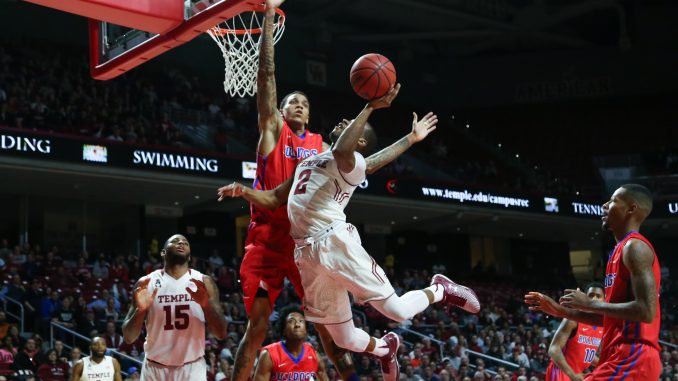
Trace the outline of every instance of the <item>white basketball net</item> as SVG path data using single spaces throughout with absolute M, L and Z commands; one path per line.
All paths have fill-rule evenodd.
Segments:
M 225 62 L 225 77 L 224 86 L 225 92 L 233 97 L 237 96 L 241 97 L 252 96 L 256 93 L 256 82 L 259 59 L 259 49 L 261 33 L 263 26 L 263 17 L 253 10 L 248 18 L 248 12 L 237 15 L 208 30 L 208 33 L 221 49 Z M 276 13 L 273 25 L 273 44 L 277 43 L 284 31 L 284 16 Z

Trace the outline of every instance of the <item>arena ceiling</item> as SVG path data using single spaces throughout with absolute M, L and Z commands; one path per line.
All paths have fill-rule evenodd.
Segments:
M 399 49 L 401 55 L 470 56 L 503 52 L 507 53 L 556 49 L 575 49 L 614 46 L 624 48 L 630 44 L 629 24 L 637 7 L 650 7 L 669 3 L 664 1 L 637 2 L 631 7 L 626 1 L 604 0 L 497 0 L 490 1 L 461 0 L 295 0 L 286 2 L 283 6 L 295 27 L 303 26 L 308 29 L 317 46 L 344 43 L 389 45 Z

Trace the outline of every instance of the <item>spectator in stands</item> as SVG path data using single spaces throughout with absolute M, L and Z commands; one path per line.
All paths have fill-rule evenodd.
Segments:
M 7 320 L 5 311 L 4 310 L 0 310 L 0 340 L 1 340 L 6 336 L 7 336 L 9 329 L 11 325 Z
M 109 271 L 110 265 L 106 259 L 106 255 L 102 251 L 99 255 L 93 265 L 92 273 L 95 278 L 108 279 L 109 275 Z
M 124 256 L 120 255 L 115 258 L 114 262 L 111 266 L 109 271 L 109 275 L 111 279 L 116 279 L 116 282 L 121 281 L 126 283 L 129 282 L 129 270 L 125 260 Z
M 63 341 L 59 340 L 55 340 L 54 343 L 54 350 L 56 351 L 58 360 L 64 364 L 68 364 L 69 359 L 70 355 L 70 351 L 65 347 Z
M 87 309 L 92 309 L 96 312 L 103 316 L 108 307 L 109 302 L 109 298 L 113 298 L 113 308 L 118 314 L 120 310 L 120 302 L 116 300 L 111 295 L 109 289 L 103 289 L 100 297 L 91 302 L 87 304 Z
M 122 335 L 118 332 L 116 324 L 114 321 L 108 321 L 106 324 L 106 328 L 104 338 L 106 342 L 107 348 L 117 350 L 121 346 L 124 341 Z
M 39 366 L 38 371 L 38 377 L 43 381 L 67 381 L 69 370 L 68 364 L 62 362 L 58 357 L 57 351 L 54 349 L 50 349 L 47 353 L 47 361 Z
M 39 365 L 38 360 L 39 351 L 36 345 L 35 339 L 31 338 L 25 341 L 26 342 L 22 350 L 17 353 L 14 357 L 14 362 L 11 368 L 17 371 L 28 370 L 32 372 L 32 373 L 36 373 Z
M 129 294 L 126 286 L 125 285 L 128 281 L 119 280 L 111 286 L 110 294 L 118 301 L 123 304 L 127 304 L 129 301 Z
M 43 330 L 47 330 L 49 326 L 50 321 L 56 316 L 60 310 L 61 306 L 61 302 L 59 298 L 59 294 L 57 290 L 51 290 L 48 297 L 46 297 L 42 300 L 40 310 L 40 314 L 43 325 Z
M 24 345 L 26 340 L 20 335 L 18 327 L 14 325 L 12 325 L 9 329 L 6 337 L 11 337 L 13 342 L 13 344 L 17 349 L 19 348 L 23 348 Z
M 7 288 L 6 296 L 15 300 L 22 304 L 25 299 L 25 295 L 26 291 L 22 283 L 21 277 L 18 273 L 12 276 L 10 285 Z
M 82 358 L 82 353 L 80 348 L 76 346 L 74 347 L 73 347 L 70 353 L 70 357 L 68 361 L 68 365 L 70 369 L 71 368 Z
M 525 368 L 529 368 L 530 364 L 530 361 L 527 355 L 525 354 L 523 346 L 520 344 L 516 344 L 513 348 L 511 357 L 509 361 L 516 363 Z
M 59 306 L 61 306 L 52 319 L 52 321 L 60 324 L 69 329 L 74 330 L 76 326 L 75 314 L 75 310 L 72 305 L 72 296 L 67 296 L 62 299 Z M 59 331 L 62 335 L 65 334 L 63 331 Z
M 140 379 L 140 375 L 139 371 L 137 367 L 130 367 L 127 371 L 128 376 L 123 380 L 126 381 L 137 381 Z
M 80 321 L 79 321 L 77 325 L 79 333 L 85 336 L 90 337 L 94 337 L 100 332 L 100 328 L 99 324 L 96 320 L 95 314 L 94 310 L 88 308 L 85 313 L 84 318 Z
M 9 369 L 14 361 L 14 357 L 17 352 L 17 349 L 14 344 L 11 336 L 7 336 L 2 340 L 2 344 L 0 347 L 0 370 Z
M 116 301 L 114 297 L 110 296 L 106 299 L 107 305 L 106 303 L 106 307 L 103 312 L 104 318 L 104 320 L 109 321 L 116 321 L 119 319 L 120 311 L 119 313 L 119 308 L 116 308 Z M 118 303 L 119 307 L 120 303 Z

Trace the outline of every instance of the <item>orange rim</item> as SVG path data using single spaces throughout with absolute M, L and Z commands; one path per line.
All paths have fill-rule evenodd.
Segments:
M 210 30 L 221 36 L 229 34 L 241 35 L 250 34 L 259 34 L 262 32 L 262 28 L 246 29 L 233 29 L 221 28 L 216 26 Z M 276 24 L 279 27 L 283 25 L 285 20 L 285 13 L 280 8 L 276 8 L 275 11 L 278 15 L 278 20 Z M 258 6 L 252 11 L 257 12 L 264 12 L 264 6 Z

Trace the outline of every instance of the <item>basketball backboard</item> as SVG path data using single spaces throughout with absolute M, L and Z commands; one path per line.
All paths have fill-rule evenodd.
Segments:
M 76 0 L 69 1 L 57 0 L 26 0 L 37 4 L 84 16 L 89 18 L 90 70 L 93 78 L 101 80 L 112 79 L 139 65 L 161 54 L 189 41 L 222 22 L 244 12 L 251 11 L 261 5 L 261 1 L 253 0 Z

